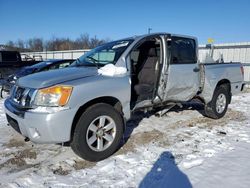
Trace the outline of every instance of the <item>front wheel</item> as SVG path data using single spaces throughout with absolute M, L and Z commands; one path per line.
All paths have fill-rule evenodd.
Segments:
M 121 114 L 115 109 L 111 105 L 100 103 L 92 106 L 87 109 L 81 116 L 76 126 L 71 146 L 74 152 L 81 157 L 89 161 L 99 161 L 104 159 L 110 156 L 116 151 L 119 146 L 123 133 L 123 120 Z
M 8 97 L 9 96 L 9 92 L 5 91 L 4 88 L 1 88 L 0 91 L 0 98 L 4 99 Z
M 205 107 L 205 114 L 206 116 L 211 118 L 216 119 L 222 118 L 225 114 L 227 110 L 230 99 L 230 94 L 227 86 L 225 85 L 221 85 L 215 89 L 213 97 L 211 102 L 208 103 Z

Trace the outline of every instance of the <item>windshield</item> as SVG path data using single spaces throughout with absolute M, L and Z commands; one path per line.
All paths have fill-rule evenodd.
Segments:
M 134 40 L 120 40 L 118 41 L 110 42 L 100 46 L 86 53 L 74 62 L 71 66 L 97 66 L 97 67 L 112 63 L 112 64 L 116 64 L 117 61 L 122 54 L 133 41 Z

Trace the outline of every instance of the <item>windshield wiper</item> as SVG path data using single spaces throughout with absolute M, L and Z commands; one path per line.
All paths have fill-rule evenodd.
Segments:
M 95 62 L 94 64 L 91 60 L 91 64 L 90 62 L 85 62 L 87 61 L 82 62 L 78 57 L 76 60 L 76 64 L 74 66 L 78 67 L 85 66 L 94 66 L 98 67 L 98 66 Z
M 96 59 L 90 56 L 85 57 L 91 60 L 92 60 L 93 64 L 96 65 L 97 69 L 99 69 L 99 63 L 97 62 L 100 62 Z
M 86 61 L 82 62 L 78 57 L 76 60 L 76 64 L 74 65 L 78 67 L 83 66 L 96 66 L 97 68 L 98 69 L 99 69 L 99 65 L 98 60 L 97 60 L 94 58 L 90 56 L 85 57 L 91 60 L 91 62 Z

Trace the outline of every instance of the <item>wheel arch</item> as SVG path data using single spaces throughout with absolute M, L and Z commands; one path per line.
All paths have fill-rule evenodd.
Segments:
M 105 96 L 103 97 L 99 97 L 91 100 L 84 104 L 80 107 L 79 108 L 76 113 L 74 117 L 73 122 L 71 128 L 70 141 L 72 141 L 73 136 L 76 126 L 77 123 L 83 112 L 86 111 L 87 108 L 95 104 L 102 103 L 108 104 L 112 106 L 119 112 L 120 112 L 121 116 L 123 116 L 123 110 L 121 102 L 116 98 L 114 97 L 109 96 Z
M 221 86 L 225 86 L 228 91 L 229 97 L 229 105 L 231 102 L 231 95 L 232 97 L 231 90 L 231 84 L 229 80 L 227 79 L 223 79 L 221 80 L 217 83 L 217 84 L 215 88 L 216 89 Z
M 226 84 L 224 85 L 228 85 L 231 92 L 231 85 L 229 80 L 227 79 L 223 79 L 221 80 L 217 83 L 216 88 L 220 86 Z

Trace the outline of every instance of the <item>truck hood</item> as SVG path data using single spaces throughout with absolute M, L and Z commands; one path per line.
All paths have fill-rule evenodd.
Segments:
M 18 80 L 17 85 L 24 87 L 32 88 L 36 89 L 43 88 L 62 83 L 68 81 L 74 80 L 82 78 L 87 77 L 98 75 L 97 68 L 95 67 L 68 67 L 70 68 L 66 68 L 54 70 L 43 72 L 33 74 L 23 77 Z

